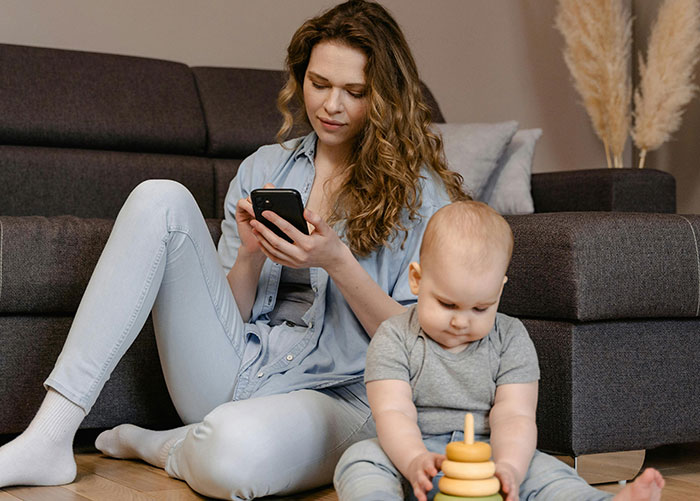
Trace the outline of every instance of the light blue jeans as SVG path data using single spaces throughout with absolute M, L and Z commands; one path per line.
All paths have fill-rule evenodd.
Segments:
M 236 500 L 298 491 L 330 483 L 337 460 L 350 444 L 376 434 L 362 383 L 317 391 L 307 390 L 240 401 L 231 401 L 240 366 L 247 361 L 244 324 L 203 217 L 192 195 L 181 185 L 172 181 L 157 180 L 141 183 L 125 202 L 83 297 L 63 349 L 46 384 L 89 412 L 110 374 L 142 328 L 152 309 L 158 351 L 169 393 L 182 421 L 193 426 L 183 429 L 181 439 L 171 448 L 165 470 L 207 496 Z
M 407 499 L 415 500 L 410 486 L 406 480 L 394 466 L 382 449 L 377 438 L 361 441 L 348 448 L 341 458 L 337 466 L 334 481 L 339 501 L 394 501 Z M 526 476 L 520 487 L 519 498 L 525 501 L 571 501 L 575 500 L 596 501 L 610 500 L 614 495 L 599 490 L 589 485 L 569 466 L 553 457 L 536 450 Z M 463 432 L 457 432 L 448 434 L 424 437 L 423 441 L 429 451 L 444 454 L 447 442 L 464 440 Z M 428 495 L 428 500 L 432 500 L 438 490 L 437 486 L 441 473 L 433 479 L 433 489 Z M 486 437 L 475 437 L 477 441 L 488 441 Z

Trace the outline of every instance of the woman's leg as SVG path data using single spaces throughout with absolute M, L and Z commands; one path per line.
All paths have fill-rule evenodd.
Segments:
M 73 437 L 81 420 L 90 409 L 114 367 L 141 329 L 155 302 L 157 340 L 167 382 L 176 407 L 185 422 L 197 421 L 217 405 L 230 399 L 244 346 L 243 324 L 204 221 L 192 197 L 183 186 L 170 181 L 149 181 L 142 184 L 133 191 L 115 222 L 114 228 L 84 295 L 62 352 L 46 383 L 50 390 L 39 412 L 24 434 L 0 449 L 0 486 L 18 484 L 50 484 L 71 482 L 75 475 L 75 466 L 71 449 Z
M 284 495 L 331 483 L 336 463 L 347 447 L 358 441 L 374 436 L 375 432 L 362 382 L 350 386 L 318 391 L 304 390 L 223 404 L 206 416 L 203 422 L 190 429 L 186 436 L 172 447 L 167 461 L 166 470 L 171 476 L 185 480 L 193 489 L 205 495 L 218 498 L 244 500 L 270 495 Z

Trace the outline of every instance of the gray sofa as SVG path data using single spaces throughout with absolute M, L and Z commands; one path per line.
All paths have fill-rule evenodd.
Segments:
M 190 67 L 178 63 L 142 58 L 0 44 L 0 186 L 0 363 L 0 434 L 14 434 L 25 428 L 43 397 L 42 384 L 59 352 L 88 279 L 110 231 L 114 217 L 131 189 L 146 178 L 171 178 L 192 190 L 217 241 L 225 191 L 241 160 L 261 145 L 272 143 L 280 119 L 273 103 L 284 78 L 281 72 L 249 69 Z M 508 216 L 517 240 L 501 310 L 523 318 L 536 344 L 542 369 L 538 418 L 540 448 L 570 455 L 649 448 L 661 444 L 700 440 L 700 396 L 695 389 L 700 381 L 693 355 L 700 346 L 698 311 L 698 260 L 696 235 L 700 234 L 700 217 L 675 215 L 675 184 L 670 174 L 654 171 L 598 169 L 533 175 L 535 215 Z M 164 429 L 180 423 L 167 395 L 149 322 L 112 376 L 82 428 L 90 431 L 128 422 Z M 443 121 L 442 113 L 426 88 L 435 121 Z

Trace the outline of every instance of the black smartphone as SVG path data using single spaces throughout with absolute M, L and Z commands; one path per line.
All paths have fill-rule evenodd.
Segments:
M 296 189 L 288 188 L 265 188 L 261 189 L 254 189 L 251 193 L 251 199 L 256 219 L 272 230 L 276 234 L 289 242 L 293 241 L 286 234 L 273 223 L 262 216 L 262 212 L 266 210 L 270 210 L 289 222 L 304 234 L 308 235 L 308 227 L 306 221 L 303 216 L 304 207 L 300 193 Z

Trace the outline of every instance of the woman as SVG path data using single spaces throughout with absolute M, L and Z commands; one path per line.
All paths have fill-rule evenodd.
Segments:
M 278 100 L 285 119 L 279 138 L 290 132 L 294 121 L 287 106 L 297 98 L 314 132 L 303 138 L 262 148 L 243 162 L 228 191 L 218 256 L 193 198 L 182 186 L 170 181 L 147 181 L 134 190 L 122 209 L 82 301 L 63 350 L 47 382 L 48 394 L 26 432 L 0 449 L 0 486 L 19 484 L 42 485 L 68 483 L 76 477 L 71 440 L 114 367 L 141 328 L 152 308 L 158 348 L 169 393 L 186 427 L 156 432 L 126 424 L 101 434 L 95 446 L 114 457 L 144 459 L 207 496 L 236 499 L 288 493 L 330 483 L 336 461 L 350 444 L 375 434 L 362 380 L 365 353 L 369 338 L 381 322 L 415 301 L 405 275 L 409 262 L 416 260 L 422 231 L 432 213 L 452 199 L 462 198 L 461 178 L 445 168 L 440 139 L 429 131 L 429 112 L 422 98 L 415 64 L 398 25 L 380 5 L 359 0 L 347 2 L 301 25 L 289 45 L 287 63 L 290 77 Z M 254 219 L 249 193 L 265 184 L 299 189 L 306 205 L 304 216 L 313 230 L 307 237 L 270 211 L 263 214 L 294 240 L 289 243 Z

